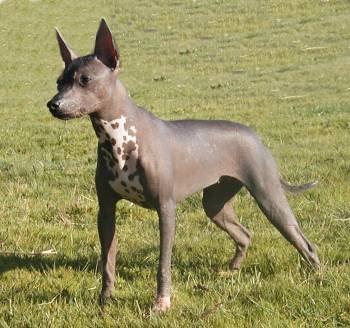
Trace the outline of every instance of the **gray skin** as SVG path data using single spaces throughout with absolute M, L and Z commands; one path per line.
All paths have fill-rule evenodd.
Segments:
M 236 245 L 236 251 L 230 263 L 230 269 L 238 269 L 246 254 L 251 238 L 250 232 L 237 221 L 232 205 L 232 200 L 242 186 L 246 187 L 268 219 L 297 250 L 305 260 L 315 268 L 319 267 L 320 263 L 314 247 L 303 234 L 285 196 L 284 189 L 291 191 L 301 191 L 311 188 L 314 183 L 297 186 L 291 186 L 281 180 L 274 160 L 270 153 L 251 129 L 241 124 L 225 121 L 186 120 L 172 121 L 161 120 L 132 102 L 118 77 L 119 65 L 119 53 L 107 24 L 102 19 L 97 34 L 93 55 L 78 58 L 69 47 L 57 30 L 57 38 L 65 68 L 58 80 L 58 93 L 47 103 L 52 114 L 59 119 L 69 119 L 89 115 L 98 137 L 100 132 L 96 120 L 112 121 L 124 115 L 137 131 L 138 156 L 136 173 L 142 186 L 144 200 L 137 205 L 157 210 L 159 218 L 160 240 L 160 253 L 157 280 L 157 295 L 154 307 L 154 311 L 164 311 L 170 307 L 171 271 L 171 256 L 175 231 L 175 212 L 176 204 L 194 193 L 203 190 L 203 205 L 206 215 L 232 238 Z M 112 295 L 115 278 L 115 258 L 116 254 L 115 221 L 116 203 L 124 197 L 111 188 L 110 182 L 113 178 L 102 152 L 112 153 L 110 140 L 103 143 L 99 143 L 96 176 L 96 186 L 99 204 L 98 229 L 101 246 L 101 254 L 103 272 L 100 299 L 102 303 Z

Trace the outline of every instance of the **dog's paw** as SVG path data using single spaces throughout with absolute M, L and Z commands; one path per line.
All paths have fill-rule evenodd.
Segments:
M 245 259 L 243 258 L 245 257 L 240 254 L 238 254 L 233 257 L 229 263 L 229 269 L 232 271 L 236 271 L 240 269 L 242 260 Z
M 240 263 L 236 262 L 238 261 L 232 260 L 229 264 L 229 270 L 232 271 L 238 271 L 240 268 Z
M 152 312 L 157 313 L 161 313 L 166 311 L 170 309 L 171 304 L 170 297 L 168 296 L 157 296 L 156 300 L 152 308 Z
M 112 295 L 112 291 L 108 290 L 105 290 L 100 293 L 98 300 L 99 305 L 102 307 L 103 307 L 110 302 L 114 300 L 113 296 Z

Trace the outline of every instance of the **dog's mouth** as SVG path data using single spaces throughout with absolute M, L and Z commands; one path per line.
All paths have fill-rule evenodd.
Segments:
M 83 112 L 75 110 L 74 106 L 72 104 L 68 104 L 71 106 L 64 105 L 66 106 L 62 106 L 62 104 L 58 99 L 58 101 L 54 99 L 55 100 L 50 100 L 47 104 L 47 106 L 50 112 L 54 117 L 59 119 L 62 120 L 68 120 L 81 117 Z
M 62 120 L 69 120 L 81 117 L 83 114 L 79 112 L 64 112 L 64 111 L 52 108 L 49 107 L 49 110 L 52 115 L 56 118 Z
M 54 111 L 50 109 L 51 114 L 56 118 L 62 120 L 69 120 L 75 118 L 75 116 L 72 116 L 65 113 Z

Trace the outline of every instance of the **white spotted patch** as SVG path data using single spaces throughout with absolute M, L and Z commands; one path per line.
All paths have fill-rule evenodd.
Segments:
M 115 191 L 124 198 L 136 203 L 141 203 L 145 201 L 143 190 L 137 170 L 138 152 L 139 147 L 137 142 L 135 126 L 126 126 L 127 120 L 125 116 L 121 116 L 120 118 L 110 121 L 94 119 L 97 128 L 96 131 L 99 139 L 99 143 L 104 144 L 107 140 L 112 146 L 112 153 L 105 148 L 102 148 L 103 154 L 108 170 L 113 173 L 114 179 L 108 182 L 114 191 Z

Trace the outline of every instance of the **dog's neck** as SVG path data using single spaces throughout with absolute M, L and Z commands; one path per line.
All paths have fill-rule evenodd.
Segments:
M 126 89 L 123 85 L 121 81 L 117 79 L 108 101 L 104 104 L 103 108 L 100 108 L 97 112 L 90 115 L 91 118 L 95 120 L 95 119 L 107 121 L 111 121 L 121 117 L 122 116 L 129 117 L 133 115 L 134 107 L 135 107 Z
M 106 144 L 111 145 L 107 147 L 109 155 L 105 153 L 109 160 L 114 159 L 118 165 L 120 170 L 126 170 L 125 163 L 132 157 L 138 158 L 138 144 L 136 138 L 137 131 L 136 124 L 137 107 L 133 103 L 121 82 L 117 79 L 115 88 L 108 105 L 96 114 L 90 115 L 92 123 L 100 144 Z M 132 169 L 136 171 L 136 167 Z
M 117 79 L 113 90 L 109 100 L 105 103 L 104 107 L 99 109 L 97 113 L 90 114 L 90 118 L 94 129 L 96 134 L 101 142 L 101 135 L 106 135 L 110 134 L 110 130 L 111 124 L 115 127 L 121 123 L 125 123 L 126 120 L 132 120 L 136 113 L 136 107 L 133 103 L 121 81 Z M 114 130 L 120 130 L 119 128 Z

